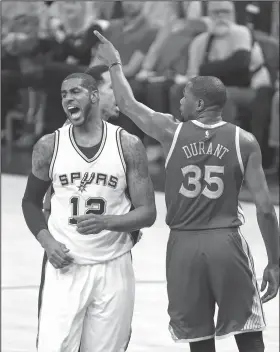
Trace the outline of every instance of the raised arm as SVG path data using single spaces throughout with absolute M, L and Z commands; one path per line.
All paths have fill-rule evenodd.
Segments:
M 269 191 L 262 166 L 262 160 L 260 148 L 255 138 L 246 132 L 242 137 L 243 141 L 250 150 L 245 172 L 245 182 L 254 200 L 257 211 L 257 220 L 265 245 L 268 257 L 268 265 L 265 270 L 262 286 L 262 290 L 264 290 L 268 282 L 268 288 L 266 293 L 263 298 L 264 303 L 276 296 L 279 285 L 279 228 L 275 210 L 270 198 Z
M 132 120 L 143 132 L 157 140 L 164 146 L 171 146 L 173 138 L 177 125 L 174 119 L 171 115 L 159 113 L 154 111 L 135 99 L 131 88 L 123 73 L 119 54 L 111 43 L 103 36 L 98 31 L 94 32 L 101 42 L 99 45 L 98 54 L 109 67 L 111 76 L 112 84 L 116 100 L 120 110 Z

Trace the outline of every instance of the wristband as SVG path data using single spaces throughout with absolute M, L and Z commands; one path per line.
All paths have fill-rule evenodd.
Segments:
M 118 61 L 113 63 L 109 66 L 109 70 L 114 66 L 118 65 L 122 65 L 121 62 Z

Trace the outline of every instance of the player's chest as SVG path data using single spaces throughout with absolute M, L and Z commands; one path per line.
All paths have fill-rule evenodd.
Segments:
M 107 192 L 114 190 L 126 188 L 126 179 L 123 167 L 117 160 L 110 160 L 110 158 L 89 162 L 85 162 L 80 160 L 69 160 L 67 163 L 66 159 L 63 163 L 57 163 L 54 168 L 53 177 L 53 184 L 56 189 L 59 189 L 65 192 L 74 192 L 78 190 L 80 192 L 90 191 L 94 190 L 95 191 L 99 190 L 102 192 Z

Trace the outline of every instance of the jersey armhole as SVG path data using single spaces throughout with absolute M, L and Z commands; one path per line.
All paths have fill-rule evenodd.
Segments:
M 183 123 L 181 123 L 178 125 L 173 138 L 172 143 L 166 158 L 165 167 L 166 168 L 173 152 L 179 135 L 180 131 L 182 127 Z
M 240 143 L 240 129 L 237 125 L 236 128 L 235 138 L 235 142 L 237 157 L 242 174 L 244 175 L 245 172 L 244 165 L 241 152 Z
M 123 153 L 123 149 L 121 143 L 121 131 L 124 130 L 120 127 L 119 127 L 116 132 L 116 140 L 119 154 L 124 171 L 126 174 L 126 164 Z
M 60 134 L 59 130 L 56 130 L 55 133 L 55 141 L 53 153 L 49 169 L 49 176 L 50 180 L 53 180 L 53 170 L 55 162 L 57 155 L 59 142 L 59 138 Z

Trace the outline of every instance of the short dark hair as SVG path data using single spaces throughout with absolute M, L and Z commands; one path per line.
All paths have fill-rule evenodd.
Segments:
M 82 80 L 81 86 L 82 84 L 82 86 L 90 91 L 97 91 L 98 89 L 98 82 L 90 75 L 86 73 L 79 72 L 77 73 L 73 73 L 67 76 L 63 81 L 63 82 L 70 79 L 77 78 Z
M 202 99 L 204 101 L 205 107 L 209 107 L 214 106 L 222 109 L 227 101 L 227 97 L 226 88 L 220 79 L 216 77 L 210 76 L 196 76 L 189 80 L 188 86 L 193 95 L 198 99 Z

